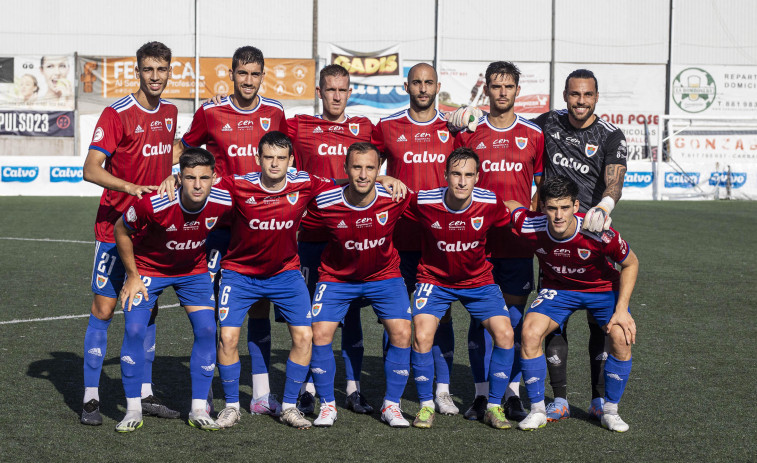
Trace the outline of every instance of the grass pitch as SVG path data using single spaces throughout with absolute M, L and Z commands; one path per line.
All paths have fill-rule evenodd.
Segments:
M 757 375 L 757 347 L 755 269 L 757 202 L 622 202 L 613 214 L 614 224 L 638 255 L 642 266 L 631 306 L 640 333 L 634 351 L 634 368 L 619 411 L 632 428 L 625 434 L 610 433 L 586 417 L 590 396 L 586 342 L 588 334 L 583 314 L 576 315 L 570 325 L 569 391 L 573 417 L 535 432 L 497 431 L 458 416 L 438 416 L 431 430 L 388 428 L 377 415 L 356 415 L 344 409 L 344 380 L 339 357 L 336 387 L 339 418 L 332 429 L 293 430 L 268 417 L 244 414 L 239 426 L 210 434 L 189 427 L 185 421 L 190 399 L 188 364 L 193 332 L 181 307 L 162 308 L 158 321 L 158 351 L 153 378 L 158 394 L 167 404 L 183 412 L 183 420 L 163 420 L 147 417 L 143 429 L 128 435 L 116 434 L 113 428 L 126 411 L 120 376 L 119 356 L 124 316 L 116 315 L 110 329 L 100 394 L 105 422 L 101 427 L 81 426 L 78 421 L 82 396 L 82 345 L 91 298 L 89 287 L 93 256 L 93 225 L 97 198 L 39 198 L 5 197 L 0 198 L 0 360 L 0 461 L 177 461 L 243 459 L 259 461 L 311 460 L 352 461 L 685 461 L 757 461 L 756 427 L 751 405 L 756 391 L 753 380 Z M 381 329 L 368 309 L 362 313 L 366 348 L 361 389 L 377 408 L 383 393 L 383 370 L 381 364 Z M 467 313 L 455 307 L 456 351 L 451 389 L 461 412 L 469 405 L 474 393 L 467 358 Z M 280 396 L 289 341 L 284 325 L 273 324 L 272 389 Z M 249 358 L 242 343 L 242 404 L 250 400 Z M 403 407 L 409 416 L 419 410 L 412 378 L 404 394 Z M 178 301 L 170 290 L 161 297 L 160 306 L 174 306 Z M 214 383 L 217 410 L 224 405 L 217 377 Z

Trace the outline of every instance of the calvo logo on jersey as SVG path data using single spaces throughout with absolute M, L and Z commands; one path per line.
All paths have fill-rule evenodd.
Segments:
M 446 143 L 449 139 L 449 131 L 447 130 L 437 130 L 437 133 L 438 137 L 442 143 Z
M 527 146 L 527 141 L 528 141 L 526 137 L 515 137 L 515 142 L 517 147 L 522 150 Z
M 297 203 L 299 195 L 299 192 L 288 193 L 287 198 L 288 202 L 292 205 L 294 205 Z
M 21 182 L 26 183 L 34 181 L 38 177 L 39 167 L 15 166 L 4 166 L 2 169 L 2 182 Z
M 484 217 L 482 216 L 480 217 L 475 217 L 471 218 L 471 223 L 474 229 L 476 230 L 480 230 L 482 226 L 484 221 Z
M 355 136 L 357 136 L 359 133 L 360 127 L 358 123 L 349 123 L 349 131 Z
M 208 230 L 212 229 L 215 224 L 216 224 L 218 217 L 211 217 L 205 219 L 205 225 Z
M 587 157 L 591 157 L 596 154 L 598 150 L 598 145 L 586 144 L 585 149 L 585 154 Z
M 270 118 L 260 118 L 260 123 L 262 128 L 266 131 L 268 131 L 270 127 Z
M 165 124 L 168 131 L 171 131 L 173 127 L 173 119 L 171 118 L 165 118 Z
M 421 310 L 426 305 L 428 298 L 416 298 L 415 303 L 416 309 Z
M 586 260 L 590 257 L 591 253 L 591 251 L 586 249 L 579 248 L 578 250 L 578 254 L 581 259 Z
M 322 303 L 316 303 L 312 305 L 311 311 L 312 317 L 316 317 L 321 311 L 322 307 Z
M 388 211 L 384 211 L 375 215 L 379 224 L 383 226 L 387 223 L 388 217 Z

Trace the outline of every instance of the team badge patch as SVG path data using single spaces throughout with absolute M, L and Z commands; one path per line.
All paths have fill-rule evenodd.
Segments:
M 595 145 L 587 144 L 585 147 L 585 153 L 587 157 L 592 157 L 597 151 L 599 146 Z
M 100 289 L 104 288 L 108 281 L 108 277 L 97 275 L 96 284 L 99 289 Z
M 321 312 L 322 307 L 322 303 L 315 303 L 317 304 L 313 304 L 311 310 L 312 316 L 315 317 Z
M 229 312 L 229 308 L 227 307 L 220 307 L 219 310 L 219 320 L 223 321 L 227 317 Z
M 205 219 L 205 225 L 208 230 L 212 229 L 215 224 L 216 224 L 218 217 L 211 217 Z
M 480 230 L 483 224 L 484 220 L 483 216 L 479 217 L 475 217 L 471 218 L 471 223 L 474 229 L 476 230 Z
M 615 236 L 615 232 L 611 230 L 604 230 L 601 236 L 604 243 L 609 244 Z
M 268 131 L 270 127 L 270 118 L 260 118 L 260 123 L 262 128 L 266 131 Z
M 128 210 L 126 216 L 127 221 L 130 222 L 135 222 L 137 218 L 136 215 L 135 209 L 132 205 Z
M 420 310 L 425 306 L 427 302 L 427 298 L 416 298 L 415 301 L 415 305 L 416 309 Z
M 134 306 L 138 306 L 142 301 L 143 297 L 142 298 L 142 293 L 138 293 L 133 297 L 132 301 L 132 305 Z
M 541 298 L 538 298 L 534 300 L 530 307 L 531 308 L 533 309 L 534 308 L 541 304 L 542 300 Z
M 439 138 L 442 143 L 446 143 L 448 141 L 449 137 L 449 131 L 445 130 L 437 130 L 437 134 Z
M 584 260 L 586 260 L 590 257 L 591 253 L 590 250 L 579 248 L 578 251 L 579 257 Z
M 165 123 L 168 131 L 171 131 L 173 126 L 173 119 L 171 118 L 165 118 Z
M 357 136 L 359 133 L 360 127 L 358 123 L 350 123 L 349 126 L 349 131 L 355 136 Z
M 527 145 L 527 138 L 525 137 L 515 137 L 516 146 L 520 149 L 523 150 Z
M 299 192 L 288 193 L 287 198 L 288 202 L 292 205 L 294 205 L 297 203 L 299 195 Z
M 383 212 L 376 214 L 377 220 L 379 224 L 383 226 L 387 223 L 388 217 L 388 211 L 383 211 Z

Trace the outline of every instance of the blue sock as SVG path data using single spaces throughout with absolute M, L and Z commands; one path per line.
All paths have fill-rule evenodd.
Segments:
M 151 313 L 147 310 L 133 310 L 129 312 L 125 312 L 125 329 L 121 352 L 121 368 L 123 385 L 126 398 L 136 398 L 141 397 L 141 387 L 143 380 L 143 376 L 145 360 L 144 342 Z
M 382 349 L 384 362 L 386 359 L 386 357 L 389 346 L 390 345 L 388 332 L 384 328 L 382 339 Z
M 448 323 L 440 323 L 436 332 L 432 349 L 435 367 L 436 379 L 437 383 L 449 384 L 454 352 L 454 331 L 452 321 Z
M 345 363 L 345 374 L 347 380 L 360 381 L 364 351 L 363 342 L 363 335 L 360 314 L 361 309 L 358 307 L 350 307 L 343 321 L 341 348 L 341 353 Z
M 322 402 L 331 402 L 335 400 L 334 387 L 336 363 L 331 343 L 324 345 L 313 345 L 312 350 L 312 354 L 309 372 L 312 376 L 316 391 Z
M 271 352 L 271 325 L 269 319 L 259 319 L 249 318 L 248 323 L 248 347 L 251 358 L 252 374 L 262 374 L 269 373 L 269 368 Z
M 218 364 L 219 375 L 221 380 L 226 402 L 229 403 L 234 403 L 239 402 L 239 381 L 241 369 L 241 364 L 238 360 L 235 364 L 226 365 Z
M 386 387 L 385 400 L 399 403 L 402 396 L 408 380 L 410 367 L 411 348 L 400 348 L 390 344 L 387 353 L 384 367 L 386 382 Z
M 215 345 L 216 325 L 214 310 L 199 310 L 188 314 L 191 323 L 193 328 L 194 340 L 190 360 L 190 371 L 192 394 L 192 399 L 206 399 L 212 384 L 213 375 L 215 370 L 216 354 L 216 343 Z
M 423 353 L 419 353 L 412 349 L 411 354 L 411 358 L 418 395 L 420 402 L 433 400 L 434 359 L 432 352 Z
M 151 317 L 146 330 L 143 348 L 145 353 L 144 370 L 142 380 L 143 383 L 152 383 L 152 374 L 153 366 L 156 354 L 156 349 L 155 345 L 156 341 L 156 327 L 154 318 Z
M 491 360 L 492 345 L 492 340 L 491 336 L 478 321 L 471 317 L 468 333 L 468 345 L 469 359 L 474 381 L 476 383 L 482 383 L 488 381 L 489 368 L 489 364 Z
M 494 346 L 492 352 L 489 371 L 489 404 L 500 404 L 510 382 L 510 373 L 512 368 L 514 353 L 514 348 L 505 349 L 500 347 Z
M 522 315 L 525 309 L 525 305 L 511 305 L 509 309 L 511 321 L 514 333 L 514 345 L 515 353 L 510 378 L 511 383 L 514 382 L 520 382 L 522 375 L 520 357 L 522 326 L 523 317 Z
M 604 370 L 605 386 L 605 401 L 616 404 L 620 401 L 629 378 L 632 366 L 632 359 L 625 361 L 621 361 L 612 355 L 608 355 Z
M 84 340 L 84 363 L 83 367 L 85 387 L 98 387 L 104 358 L 106 354 L 107 342 L 107 330 L 112 320 L 101 320 L 90 313 L 87 329 Z
M 522 372 L 525 382 L 525 387 L 528 394 L 529 402 L 534 403 L 544 400 L 545 384 L 545 380 L 547 373 L 546 357 L 542 354 L 541 356 L 531 359 L 527 359 L 521 358 L 520 361 Z
M 307 376 L 309 365 L 301 365 L 294 362 L 288 358 L 286 368 L 286 376 L 283 399 L 283 402 L 292 403 L 296 403 L 300 389 Z

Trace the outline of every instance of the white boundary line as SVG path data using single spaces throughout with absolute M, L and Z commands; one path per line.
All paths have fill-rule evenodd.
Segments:
M 26 241 L 49 242 L 71 243 L 86 244 L 96 244 L 92 241 L 66 240 L 58 239 L 38 238 L 40 239 L 31 238 L 11 237 L 0 237 L 0 240 L 7 240 Z
M 70 319 L 90 317 L 89 312 L 88 314 L 76 315 L 69 315 L 53 317 L 49 317 L 28 319 L 20 319 L 5 321 L 0 321 L 0 325 L 14 324 L 34 322 L 49 321 L 61 320 Z M 159 309 L 172 308 L 181 306 L 179 304 L 170 304 L 172 305 L 159 306 Z M 117 311 L 113 314 L 123 314 L 122 310 Z

